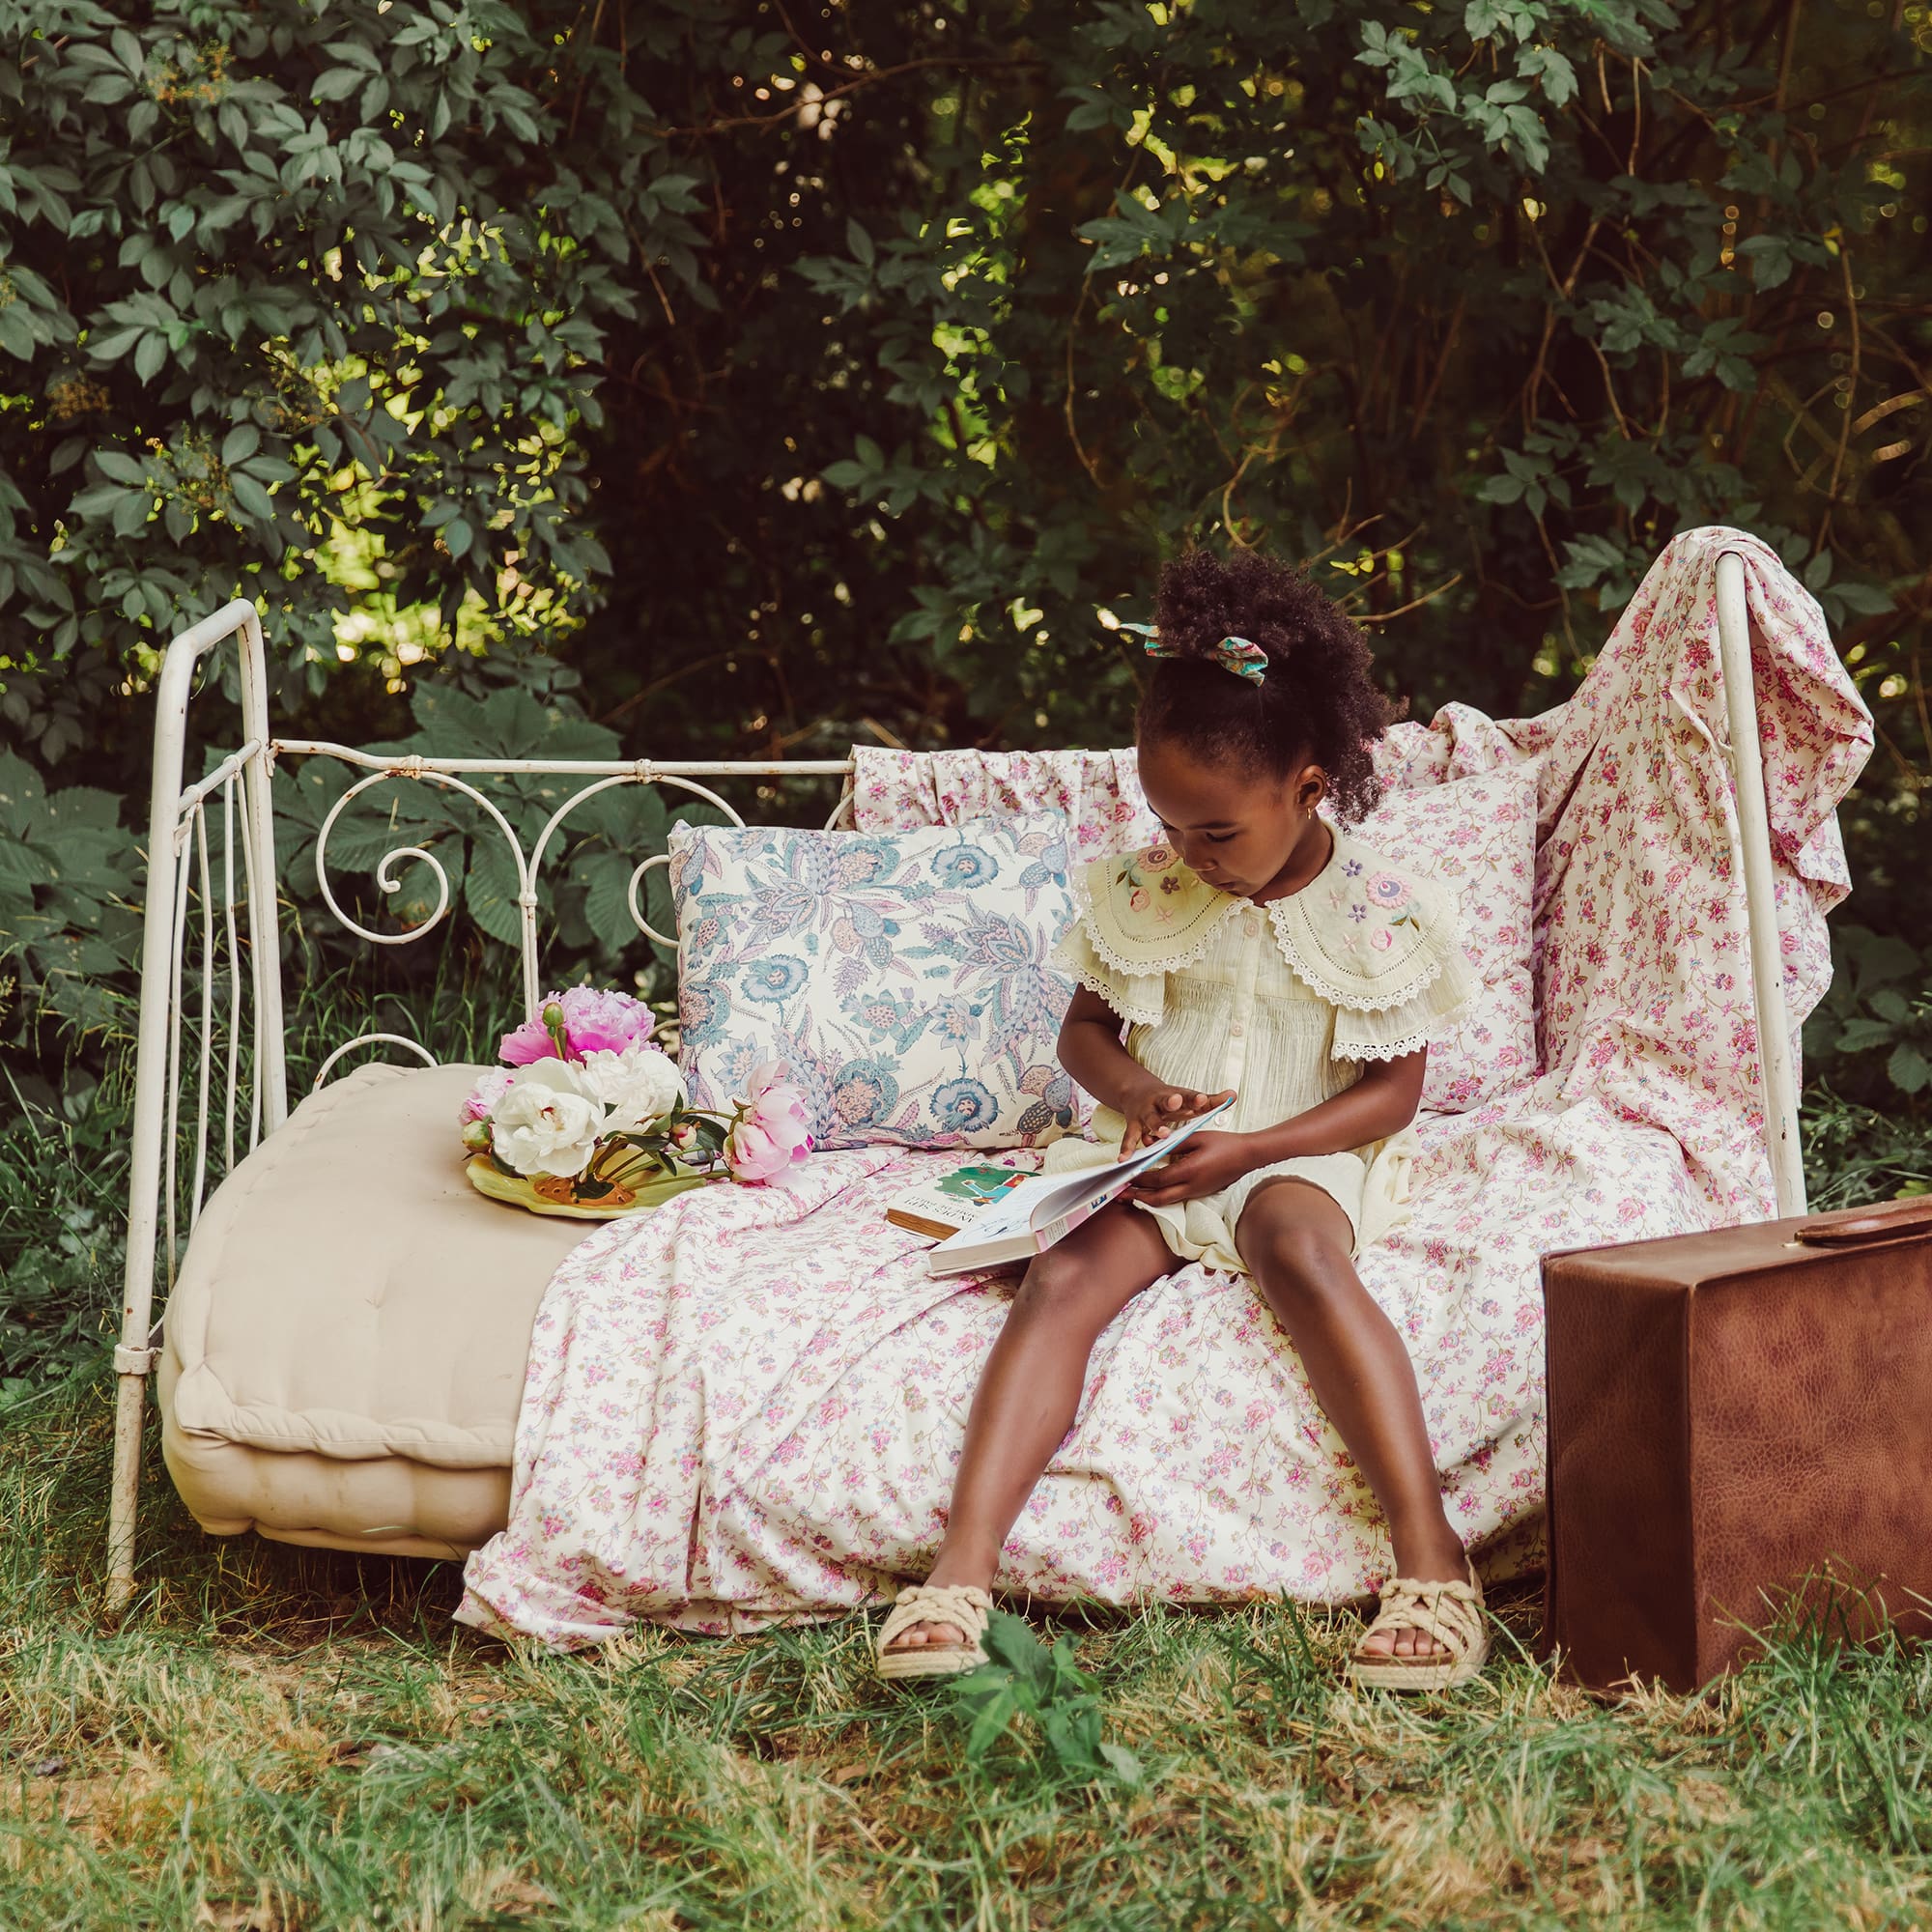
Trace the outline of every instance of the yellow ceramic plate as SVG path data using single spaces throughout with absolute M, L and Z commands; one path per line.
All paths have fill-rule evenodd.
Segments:
M 698 1175 L 673 1177 L 639 1187 L 629 1205 L 620 1207 L 595 1203 L 575 1204 L 552 1202 L 537 1194 L 529 1179 L 502 1174 L 486 1154 L 476 1154 L 467 1161 L 464 1169 L 472 1186 L 486 1197 L 541 1215 L 596 1221 L 648 1212 L 679 1193 L 706 1183 L 707 1177 Z

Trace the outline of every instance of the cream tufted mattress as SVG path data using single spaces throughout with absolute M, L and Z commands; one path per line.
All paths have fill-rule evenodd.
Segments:
M 516 1423 L 533 1315 L 555 1265 L 591 1229 L 582 1221 L 542 1218 L 484 1200 L 463 1176 L 456 1113 L 480 1067 L 365 1067 L 302 1101 L 283 1128 L 246 1158 L 213 1195 L 195 1229 L 166 1317 L 158 1383 L 165 1458 L 179 1492 L 202 1528 L 220 1535 L 253 1530 L 289 1543 L 425 1556 L 461 1556 L 505 1524 Z

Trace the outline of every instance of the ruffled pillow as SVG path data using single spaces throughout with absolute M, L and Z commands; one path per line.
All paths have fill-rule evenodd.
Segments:
M 1538 1064 L 1531 961 L 1537 797 L 1534 780 L 1525 770 L 1512 767 L 1389 796 L 1353 833 L 1409 873 L 1453 894 L 1472 986 L 1464 1008 L 1433 1043 L 1421 1103 L 1428 1112 L 1465 1111 L 1535 1077 Z

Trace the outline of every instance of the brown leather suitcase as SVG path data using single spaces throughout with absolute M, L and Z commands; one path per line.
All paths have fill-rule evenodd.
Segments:
M 1548 1544 L 1543 1655 L 1556 1651 L 1566 1679 L 1604 1689 L 1634 1675 L 1690 1691 L 1752 1652 L 1753 1636 L 1801 1587 L 1805 1614 L 1846 1618 L 1848 1634 L 1864 1639 L 1889 1618 L 1911 1638 L 1932 1634 L 1932 1198 L 1677 1237 L 1545 1257 Z

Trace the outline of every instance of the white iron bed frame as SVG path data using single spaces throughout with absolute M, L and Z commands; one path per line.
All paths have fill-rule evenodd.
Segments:
M 378 756 L 337 743 L 271 736 L 264 636 L 255 604 L 240 598 L 170 642 L 158 678 L 124 1298 L 120 1335 L 106 1589 L 107 1610 L 120 1612 L 133 1597 L 136 1509 L 147 1380 L 160 1353 L 153 1305 L 157 1264 L 171 1288 L 181 1235 L 192 1231 L 208 1188 L 212 1119 L 218 1086 L 223 1171 L 236 1166 L 243 1033 L 250 1046 L 244 1153 L 283 1125 L 289 1112 L 270 778 L 277 757 L 328 757 L 368 773 L 339 798 L 319 832 L 316 866 L 325 901 L 343 925 L 379 945 L 423 938 L 449 910 L 448 880 L 432 853 L 405 845 L 388 852 L 374 873 L 384 892 L 397 891 L 396 861 L 423 859 L 439 878 L 439 904 L 425 921 L 403 933 L 380 934 L 358 924 L 334 898 L 325 864 L 328 832 L 351 799 L 390 780 L 421 781 L 465 794 L 481 807 L 511 845 L 520 883 L 522 985 L 528 1009 L 540 998 L 537 949 L 540 869 L 552 840 L 575 807 L 603 790 L 629 783 L 669 785 L 707 800 L 742 825 L 741 814 L 701 781 L 781 776 L 851 777 L 852 760 L 749 761 L 528 760 Z M 1780 1215 L 1804 1212 L 1796 1089 L 1785 1004 L 1742 557 L 1725 552 L 1717 566 L 1719 625 L 1772 1166 Z M 198 663 L 232 638 L 238 644 L 244 741 L 197 782 L 184 783 L 187 712 Z M 554 774 L 584 781 L 554 810 L 527 855 L 509 822 L 465 775 Z M 181 1209 L 184 968 L 198 922 L 201 952 L 192 1167 L 185 1217 Z M 318 1088 L 344 1054 L 362 1044 L 392 1043 L 438 1065 L 428 1047 L 402 1035 L 372 1033 L 342 1043 L 321 1065 Z M 643 876 L 667 855 L 642 859 L 630 879 L 630 914 L 641 932 L 670 944 L 646 923 L 637 897 Z M 226 979 L 226 1065 L 214 1066 L 216 985 Z M 208 811 L 221 812 L 220 866 L 212 866 Z M 245 991 L 238 912 L 247 934 Z M 198 887 L 199 922 L 189 916 L 190 886 Z M 243 872 L 239 899 L 234 866 L 239 849 Z

